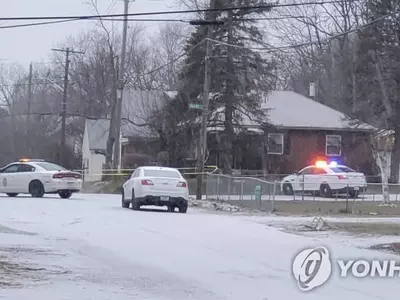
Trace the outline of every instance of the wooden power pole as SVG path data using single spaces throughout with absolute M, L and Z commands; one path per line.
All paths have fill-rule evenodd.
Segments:
M 204 174 L 204 166 L 207 148 L 207 126 L 209 110 L 209 99 L 211 75 L 210 70 L 210 59 L 212 55 L 212 45 L 210 39 L 214 38 L 213 37 L 214 25 L 213 21 L 217 18 L 214 11 L 209 12 L 210 18 L 210 22 L 208 26 L 207 38 L 206 43 L 205 66 L 205 73 L 203 91 L 203 107 L 201 127 L 200 138 L 200 142 L 198 148 L 197 165 L 197 169 L 199 173 L 197 177 L 196 197 L 197 201 L 202 199 L 202 194 Z M 210 0 L 210 9 L 215 9 L 216 0 Z
M 65 48 L 67 49 L 52 49 L 53 51 L 64 52 L 66 57 L 65 65 L 64 80 L 63 95 L 62 106 L 61 117 L 62 117 L 61 124 L 61 142 L 59 156 L 59 164 L 61 165 L 65 164 L 65 160 L 66 138 L 66 128 L 67 106 L 68 86 L 69 78 L 69 74 L 70 54 L 74 53 L 75 54 L 84 54 L 84 52 L 79 51 L 75 51 L 69 48 Z
M 122 44 L 118 77 L 117 100 L 115 114 L 114 118 L 115 118 L 114 126 L 115 126 L 114 130 L 115 134 L 114 141 L 115 141 L 113 155 L 114 153 L 113 161 L 113 165 L 114 169 L 121 169 L 121 130 L 122 108 L 122 104 L 123 92 L 125 81 L 125 62 L 126 56 L 127 38 L 128 20 L 129 4 L 129 0 L 124 0 L 124 18 L 123 29 Z

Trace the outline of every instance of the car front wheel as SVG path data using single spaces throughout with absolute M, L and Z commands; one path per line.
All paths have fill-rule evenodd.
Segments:
M 140 210 L 140 205 L 138 204 L 136 199 L 135 196 L 134 190 L 132 190 L 132 198 L 131 200 L 132 210 Z
M 122 208 L 129 208 L 130 206 L 130 202 L 126 202 L 125 199 L 124 191 L 122 188 L 121 201 Z
M 8 193 L 6 194 L 10 197 L 17 197 L 18 195 L 18 193 Z

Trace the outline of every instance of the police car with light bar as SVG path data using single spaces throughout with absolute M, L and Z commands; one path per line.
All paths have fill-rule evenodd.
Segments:
M 15 197 L 19 194 L 31 194 L 33 197 L 40 198 L 44 196 L 44 194 L 57 194 L 62 198 L 66 199 L 71 197 L 72 193 L 81 191 L 82 186 L 82 177 L 80 173 L 70 171 L 58 165 L 39 159 L 22 159 L 17 162 L 12 163 L 0 169 L 0 193 L 4 193 L 11 197 Z
M 131 206 L 133 210 L 139 210 L 143 206 L 166 206 L 169 212 L 173 212 L 177 207 L 180 213 L 187 213 L 189 193 L 187 182 L 178 170 L 174 168 L 158 167 L 150 166 L 148 167 L 141 167 L 137 168 L 128 180 L 122 185 L 122 208 L 128 208 Z
M 329 198 L 336 194 L 349 194 L 349 196 L 354 198 L 367 189 L 367 184 L 365 175 L 354 170 L 346 166 L 337 164 L 337 162 L 333 161 L 329 163 L 325 161 L 317 161 L 314 165 L 308 166 L 297 172 L 284 178 L 281 183 L 281 190 L 286 195 L 292 195 L 297 192 L 304 192 Z

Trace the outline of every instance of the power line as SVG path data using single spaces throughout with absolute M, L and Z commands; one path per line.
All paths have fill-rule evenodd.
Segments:
M 63 23 L 81 20 L 79 19 L 68 19 L 66 20 L 62 20 L 43 22 L 32 23 L 20 24 L 12 25 L 0 26 L 0 29 L 8 29 L 13 28 L 28 27 L 39 26 L 46 25 L 62 23 Z
M 388 14 L 362 25 L 355 28 L 329 37 L 318 41 L 314 41 L 303 43 L 292 45 L 281 46 L 273 47 L 260 47 L 258 48 L 241 46 L 232 44 L 229 44 L 225 42 L 212 39 L 211 41 L 215 43 L 236 48 L 252 50 L 268 51 L 279 50 L 292 49 L 297 48 L 319 44 L 324 44 L 336 38 L 344 36 L 375 24 L 380 22 L 387 18 L 399 13 L 398 11 Z
M 281 50 L 298 48 L 308 46 L 314 45 L 315 44 L 326 43 L 336 38 L 358 31 L 364 28 L 375 24 L 399 12 L 394 12 L 389 14 L 388 14 L 358 27 L 338 34 L 332 36 L 322 40 L 323 41 L 314 41 L 292 45 L 281 46 L 273 47 L 251 48 L 242 46 L 229 44 L 224 42 L 212 39 L 209 40 L 215 43 L 238 48 L 252 50 L 261 50 L 266 51 Z M 164 68 L 176 63 L 180 59 L 184 57 L 195 49 L 207 40 L 208 38 L 206 38 L 201 41 L 188 50 L 181 54 L 176 57 L 170 61 L 150 71 L 143 74 L 144 76 L 154 73 L 163 69 Z
M 99 19 L 106 18 L 113 18 L 129 16 L 144 16 L 157 15 L 180 14 L 194 13 L 211 12 L 222 12 L 238 10 L 268 9 L 282 7 L 293 7 L 313 5 L 320 5 L 333 4 L 346 3 L 352 0 L 345 0 L 339 1 L 323 1 L 299 3 L 290 3 L 284 4 L 272 3 L 268 4 L 268 3 L 258 5 L 250 6 L 241 6 L 221 8 L 211 9 L 203 9 L 181 10 L 150 12 L 137 13 L 117 14 L 91 15 L 63 16 L 41 16 L 19 17 L 0 17 L 0 21 L 10 21 L 33 20 L 69 20 L 73 19 L 78 20 Z

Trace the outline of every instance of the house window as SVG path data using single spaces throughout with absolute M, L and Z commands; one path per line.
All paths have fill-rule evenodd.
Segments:
M 284 150 L 284 135 L 281 133 L 268 133 L 268 154 L 282 155 Z
M 340 156 L 341 154 L 341 136 L 339 135 L 326 135 L 326 143 L 325 154 L 328 156 Z

